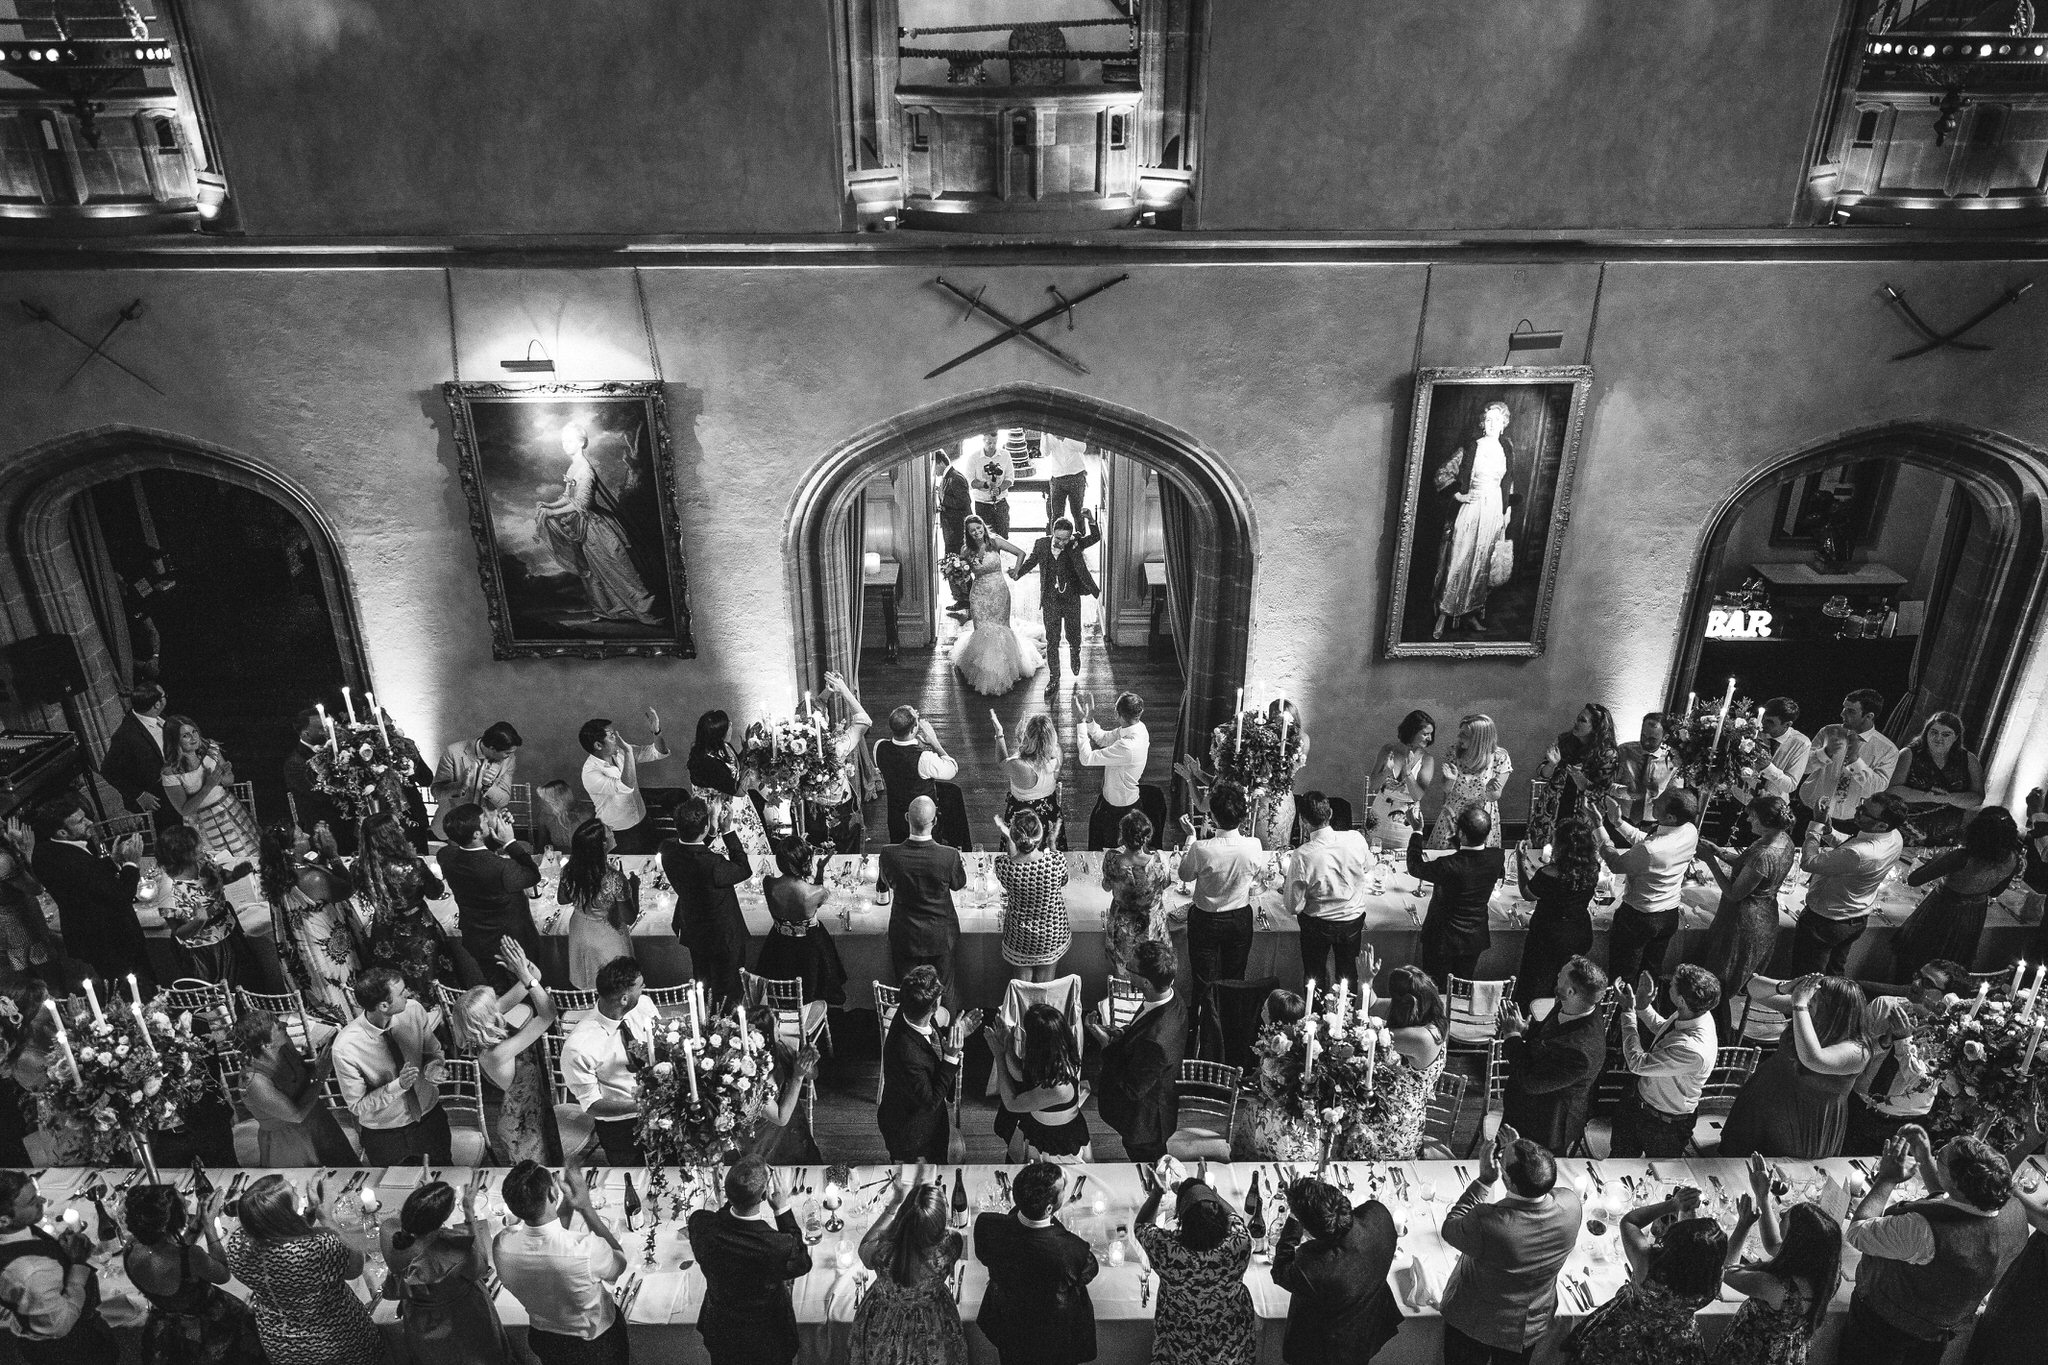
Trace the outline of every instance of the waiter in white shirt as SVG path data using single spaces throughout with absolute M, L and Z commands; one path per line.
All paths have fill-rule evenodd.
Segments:
M 1087 470 L 1084 458 L 1085 443 L 1049 434 L 1042 437 L 1041 466 L 1049 476 L 1047 525 L 1054 523 L 1064 512 L 1078 527 L 1086 499 Z
M 1801 784 L 1813 752 L 1813 740 L 1796 728 L 1801 709 L 1795 700 L 1781 696 L 1765 701 L 1759 711 L 1759 727 L 1762 743 L 1768 746 L 1768 759 L 1759 769 L 1757 786 L 1747 795 L 1776 794 L 1792 800 Z
M 1888 789 L 1899 757 L 1899 748 L 1875 728 L 1885 700 L 1879 692 L 1860 688 L 1844 697 L 1840 723 L 1822 727 L 1813 737 L 1812 749 L 1799 791 L 1799 801 L 1807 818 L 1831 822 L 1853 822 L 1860 802 L 1871 795 Z
M 1079 700 L 1080 722 L 1075 733 L 1080 764 L 1103 769 L 1103 788 L 1089 818 L 1089 848 L 1096 851 L 1117 846 L 1121 819 L 1139 806 L 1139 782 L 1149 757 L 1149 732 L 1141 720 L 1145 702 L 1133 692 L 1122 692 L 1115 700 L 1118 728 L 1108 731 L 1095 724 L 1093 694 L 1083 694 Z
M 582 768 L 582 780 L 598 817 L 613 832 L 616 854 L 652 853 L 657 850 L 662 836 L 646 809 L 636 766 L 668 757 L 670 751 L 661 737 L 660 717 L 652 706 L 645 712 L 653 734 L 652 744 L 634 745 L 626 741 L 612 721 L 600 718 L 587 721 L 579 730 L 579 742 L 588 755 Z

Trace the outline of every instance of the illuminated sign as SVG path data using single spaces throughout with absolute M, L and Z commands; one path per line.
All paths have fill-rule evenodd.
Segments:
M 1773 613 L 1767 610 L 1709 609 L 1705 634 L 1708 639 L 1771 639 Z

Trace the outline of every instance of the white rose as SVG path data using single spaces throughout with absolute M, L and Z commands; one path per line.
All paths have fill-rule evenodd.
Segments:
M 653 1073 L 658 1079 L 666 1080 L 674 1074 L 674 1067 L 670 1062 L 664 1061 L 656 1064 L 652 1069 Z
M 131 1104 L 142 1104 L 144 1097 L 140 1090 L 130 1092 L 128 1097 Z
M 722 1048 L 724 1044 L 723 1035 L 714 1032 L 708 1036 L 708 1044 L 710 1048 L 715 1049 Z
M 101 1065 L 110 1066 L 114 1064 L 114 1058 L 111 1052 L 105 1051 L 101 1051 L 96 1054 L 97 1060 Z
M 190 1030 L 193 1022 L 193 1014 L 189 1011 L 185 1011 L 178 1016 L 177 1027 L 182 1033 Z
M 160 1011 L 152 1011 L 149 1016 L 150 1022 L 158 1028 L 166 1030 L 172 1028 L 172 1022 L 168 1015 Z
M 144 1095 L 153 1097 L 161 1090 L 163 1082 L 161 1076 L 151 1076 L 145 1082 L 143 1089 Z
M 128 1043 L 122 1041 L 114 1050 L 117 1057 L 125 1059 L 129 1054 L 131 1049 Z
M 734 1083 L 737 1090 L 743 1093 L 750 1091 L 753 1085 L 753 1081 L 743 1076 L 736 1079 Z
M 715 1062 L 709 1058 L 700 1058 L 698 1061 L 698 1068 L 701 1072 L 708 1073 L 714 1072 L 716 1068 Z
M 91 1027 L 94 1033 L 100 1035 L 109 1035 L 113 1032 L 111 1023 L 103 1019 L 94 1022 Z

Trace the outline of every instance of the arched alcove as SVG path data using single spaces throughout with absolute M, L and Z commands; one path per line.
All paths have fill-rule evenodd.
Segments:
M 2022 734 L 2008 735 L 2008 722 L 2023 730 L 2030 719 L 2013 710 L 2026 691 L 2024 680 L 2039 667 L 2038 649 L 2048 578 L 2048 454 L 2002 435 L 1948 422 L 1913 421 L 1853 429 L 1774 457 L 1751 472 L 1723 499 L 1709 519 L 1695 557 L 1681 636 L 1666 691 L 1667 706 L 1680 704 L 1698 667 L 1716 580 L 1731 532 L 1742 513 L 1792 480 L 1843 464 L 1880 459 L 1923 468 L 1949 479 L 1969 500 L 1972 529 L 1958 551 L 1942 602 L 1930 604 L 1930 629 L 1918 652 L 1909 703 L 1892 729 L 1894 739 L 1910 732 L 1932 710 L 1953 710 L 1974 721 L 1994 794 L 2011 779 Z
M 1080 394 L 1033 384 L 1016 384 L 953 397 L 869 427 L 844 441 L 814 466 L 795 491 L 785 526 L 784 541 L 798 676 L 815 688 L 828 668 L 854 677 L 856 660 L 838 657 L 846 633 L 835 626 L 851 617 L 860 585 L 839 563 L 847 514 L 869 478 L 946 443 L 998 428 L 1028 428 L 1111 449 L 1152 469 L 1187 497 L 1199 543 L 1214 549 L 1214 559 L 1196 573 L 1181 729 L 1192 745 L 1228 716 L 1236 687 L 1243 683 L 1249 636 L 1257 535 L 1249 499 L 1224 462 L 1190 436 L 1129 410 Z
M 308 493 L 294 481 L 250 456 L 177 434 L 126 426 L 109 426 L 70 434 L 28 449 L 0 463 L 0 525 L 6 535 L 9 585 L 0 614 L 0 632 L 10 639 L 39 634 L 68 634 L 76 643 L 87 687 L 70 711 L 69 722 L 91 754 L 101 753 L 121 717 L 128 679 L 121 677 L 91 600 L 70 528 L 72 506 L 81 493 L 135 474 L 164 470 L 200 476 L 252 491 L 284 509 L 305 533 L 317 567 L 345 680 L 359 689 L 369 685 L 352 582 L 334 530 Z

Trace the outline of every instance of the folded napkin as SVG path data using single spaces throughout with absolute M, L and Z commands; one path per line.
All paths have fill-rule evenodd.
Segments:
M 409 1190 L 416 1188 L 425 1182 L 426 1168 L 416 1165 L 386 1167 L 380 1178 L 372 1182 L 378 1189 Z
M 1396 1289 L 1404 1304 L 1412 1310 L 1422 1310 L 1436 1306 L 1440 1301 L 1425 1261 L 1419 1256 L 1409 1253 L 1405 1264 L 1396 1264 L 1394 1271 Z

